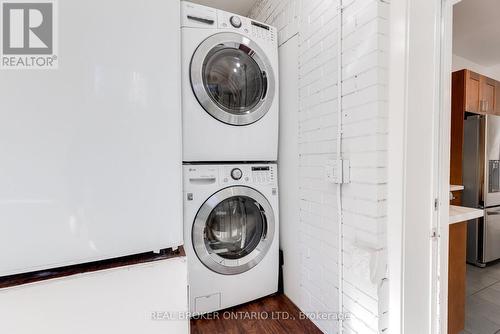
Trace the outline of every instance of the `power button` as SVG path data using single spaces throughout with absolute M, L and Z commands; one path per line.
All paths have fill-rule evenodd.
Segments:
M 243 174 L 241 170 L 242 169 L 237 168 L 233 168 L 235 169 L 232 169 L 231 173 L 231 177 L 235 180 L 240 180 L 242 178 Z

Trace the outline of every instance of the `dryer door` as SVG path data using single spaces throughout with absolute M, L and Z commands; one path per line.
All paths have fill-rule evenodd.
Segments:
M 249 270 L 258 264 L 264 257 L 268 251 L 273 241 L 275 225 L 274 212 L 269 202 L 261 193 L 251 188 L 243 186 L 235 186 L 221 190 L 210 197 L 201 207 L 194 221 L 192 232 L 193 247 L 200 261 L 211 270 L 221 274 L 230 275 L 239 274 Z
M 259 46 L 248 38 L 236 33 L 219 33 L 208 38 L 199 45 L 192 58 L 190 72 L 192 89 L 202 107 L 212 116 L 222 122 L 232 125 L 246 125 L 254 123 L 266 115 L 272 104 L 275 93 L 275 81 L 270 62 Z

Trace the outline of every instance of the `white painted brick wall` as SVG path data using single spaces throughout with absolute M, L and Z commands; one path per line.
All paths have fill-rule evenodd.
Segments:
M 388 297 L 380 285 L 371 281 L 377 261 L 384 264 L 386 243 L 387 155 L 387 131 L 388 33 L 389 3 L 385 0 L 343 0 L 342 31 L 342 118 L 343 126 L 342 155 L 351 162 L 351 183 L 343 187 L 342 195 L 344 220 L 343 310 L 351 313 L 352 319 L 344 323 L 345 333 L 375 333 L 382 332 Z M 278 27 L 280 46 L 297 33 L 299 38 L 299 127 L 297 135 L 299 144 L 300 178 L 299 182 L 301 234 L 299 247 L 301 255 L 301 299 L 298 306 L 306 312 L 313 311 L 336 312 L 340 309 L 338 303 L 338 223 L 336 196 L 336 186 L 325 182 L 324 167 L 328 159 L 336 157 L 337 118 L 338 20 L 338 0 L 259 0 L 249 16 Z M 326 333 L 337 333 L 336 321 L 313 321 Z

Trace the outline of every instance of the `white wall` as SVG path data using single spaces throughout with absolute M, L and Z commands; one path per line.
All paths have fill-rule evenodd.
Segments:
M 280 85 L 280 108 L 282 112 L 280 119 L 278 170 L 280 193 L 280 247 L 283 251 L 284 257 L 283 273 L 284 277 L 284 288 L 288 297 L 296 304 L 300 304 L 300 284 L 301 272 L 300 249 L 296 246 L 299 244 L 301 228 L 300 224 L 299 191 L 299 142 L 298 138 L 299 120 L 299 100 L 298 45 L 298 36 L 294 35 L 279 47 Z
M 260 0 L 250 16 L 276 26 L 279 31 L 279 43 L 283 46 L 294 34 L 298 34 L 299 52 L 299 94 L 298 127 L 296 136 L 288 131 L 290 138 L 280 136 L 281 142 L 298 140 L 299 194 L 299 237 L 297 248 L 300 254 L 297 267 L 301 268 L 299 278 L 294 288 L 285 285 L 287 294 L 301 296 L 295 302 L 303 311 L 332 312 L 341 310 L 352 313 L 352 319 L 343 325 L 347 333 L 374 333 L 385 326 L 387 294 L 381 288 L 381 279 L 385 275 L 387 168 L 387 97 L 388 3 L 377 0 L 343 0 L 342 85 L 343 97 L 342 110 L 343 128 L 342 153 L 351 163 L 351 183 L 343 187 L 343 269 L 340 273 L 337 266 L 338 244 L 338 218 L 336 200 L 336 186 L 325 182 L 324 167 L 327 160 L 336 157 L 337 113 L 337 87 L 338 47 L 337 42 L 338 0 Z M 326 333 L 337 333 L 336 321 L 314 321 Z M 338 305 L 339 273 L 343 278 L 343 308 Z M 281 117 L 287 117 L 288 110 L 284 110 L 282 104 Z M 281 206 L 282 212 L 294 207 Z M 282 239 L 282 244 L 288 248 L 289 242 Z M 281 187 L 289 181 L 281 179 Z M 288 228 L 284 221 L 281 229 Z M 283 238 L 287 237 L 287 231 L 283 231 Z
M 54 334 L 108 334 L 112 333 L 129 334 L 145 333 L 152 334 L 187 334 L 189 330 L 189 322 L 185 320 L 176 321 L 170 320 L 152 321 L 152 312 L 187 312 L 187 273 L 185 257 L 78 275 L 0 290 L 0 333 L 17 334 L 49 333 Z

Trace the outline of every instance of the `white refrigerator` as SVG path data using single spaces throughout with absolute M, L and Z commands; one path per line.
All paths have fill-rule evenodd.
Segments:
M 0 69 L 0 276 L 8 275 L 112 258 L 182 245 L 182 168 L 180 84 L 180 43 L 179 0 L 55 0 L 52 20 L 54 53 L 57 58 L 57 68 L 34 69 L 6 68 Z M 39 33 L 41 42 L 34 37 L 39 14 L 36 10 L 23 17 L 33 19 L 27 26 L 30 41 L 39 47 L 46 36 Z M 11 44 L 22 43 L 23 39 L 13 36 Z

